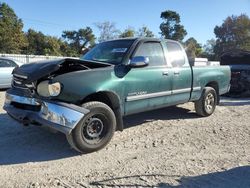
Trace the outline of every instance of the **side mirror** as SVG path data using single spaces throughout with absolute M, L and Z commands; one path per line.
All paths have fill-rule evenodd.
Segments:
M 130 62 L 129 66 L 133 68 L 136 68 L 143 67 L 147 66 L 149 62 L 149 58 L 148 57 L 140 56 L 135 56 L 135 58 L 134 56 Z

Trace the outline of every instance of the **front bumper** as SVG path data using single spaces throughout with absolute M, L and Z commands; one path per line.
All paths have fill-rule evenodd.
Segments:
M 6 95 L 5 103 L 3 108 L 7 111 L 10 116 L 17 120 L 26 124 L 37 124 L 46 126 L 53 129 L 57 130 L 66 134 L 70 134 L 75 127 L 89 111 L 89 110 L 80 107 L 75 105 L 61 102 L 48 101 L 39 99 L 26 97 L 11 93 L 7 90 Z

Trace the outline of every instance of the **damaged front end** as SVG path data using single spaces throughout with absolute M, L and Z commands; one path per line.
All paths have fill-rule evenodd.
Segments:
M 42 125 L 47 126 L 52 129 L 62 132 L 66 134 L 70 134 L 70 133 L 74 128 L 89 111 L 86 109 L 78 107 L 78 106 L 61 102 L 55 102 L 43 100 L 36 99 L 18 95 L 12 90 L 8 90 L 6 94 L 6 98 L 4 106 L 4 110 L 6 110 L 10 116 L 17 120 L 25 125 L 32 124 Z
M 12 88 L 6 92 L 6 98 L 4 108 L 10 116 L 26 125 L 29 124 L 43 125 L 69 135 L 75 127 L 89 111 L 89 110 L 83 108 L 73 104 L 69 104 L 65 102 L 54 100 L 53 97 L 59 95 L 62 91 L 63 84 L 57 82 L 53 82 L 53 80 L 56 76 L 75 71 L 82 71 L 95 68 L 109 66 L 108 64 L 84 62 L 84 61 L 72 59 L 64 59 L 60 60 L 57 60 L 23 65 L 13 71 L 13 75 Z

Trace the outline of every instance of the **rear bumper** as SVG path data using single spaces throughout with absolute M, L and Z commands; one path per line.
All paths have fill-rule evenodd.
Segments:
M 57 130 L 66 134 L 70 134 L 75 127 L 89 111 L 89 110 L 79 107 L 75 105 L 59 102 L 40 100 L 35 98 L 31 98 L 17 95 L 7 91 L 6 93 L 6 97 L 4 106 L 4 110 L 6 110 L 10 116 L 19 121 L 26 124 L 38 124 L 46 126 L 53 129 Z

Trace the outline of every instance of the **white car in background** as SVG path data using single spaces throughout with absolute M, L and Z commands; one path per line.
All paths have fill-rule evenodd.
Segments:
M 13 69 L 16 67 L 18 67 L 22 65 L 23 63 L 13 60 L 6 58 L 4 58 L 0 57 L 0 89 L 10 88 L 11 87 L 12 73 Z

